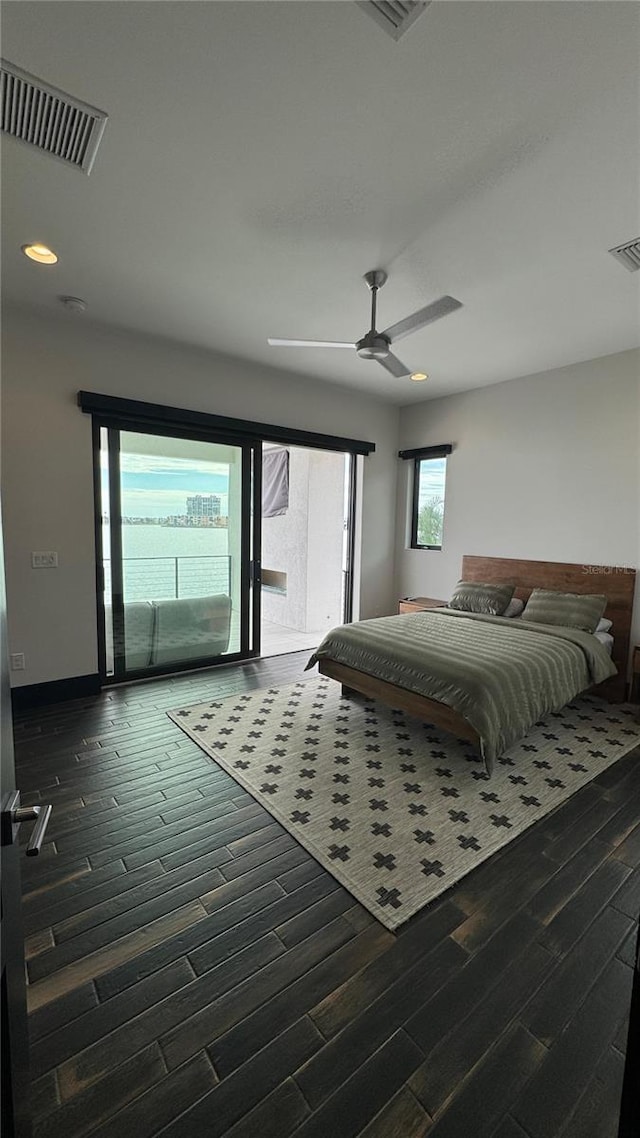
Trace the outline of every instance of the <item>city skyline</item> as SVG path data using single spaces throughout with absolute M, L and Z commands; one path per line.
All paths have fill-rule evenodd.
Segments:
M 215 525 L 226 521 L 226 515 L 221 511 L 222 496 L 214 494 L 203 495 L 202 494 L 188 495 L 184 501 L 184 509 L 168 514 L 132 514 L 126 513 L 122 510 L 121 517 L 123 524 L 137 523 L 166 524 L 184 525 L 193 527 Z M 109 515 L 104 511 L 102 517 L 103 523 L 108 523 Z
M 122 452 L 120 457 L 121 473 L 121 506 L 123 516 L 156 518 L 187 515 L 186 498 L 201 495 L 214 495 L 220 498 L 220 514 L 226 516 L 228 508 L 229 467 L 227 463 L 209 462 L 198 459 L 184 459 L 157 455 Z

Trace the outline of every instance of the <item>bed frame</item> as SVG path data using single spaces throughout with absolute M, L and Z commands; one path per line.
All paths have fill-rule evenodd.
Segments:
M 608 598 L 604 616 L 612 621 L 614 640 L 612 658 L 618 669 L 618 675 L 590 689 L 591 693 L 612 702 L 620 702 L 626 698 L 630 632 L 636 570 L 624 567 L 562 563 L 464 555 L 461 576 L 465 581 L 516 585 L 514 596 L 526 601 L 534 588 L 544 588 L 563 592 L 605 594 Z M 341 683 L 345 690 L 358 692 L 392 707 L 396 707 L 479 746 L 479 735 L 462 716 L 446 705 L 339 663 L 324 659 L 318 662 L 318 672 Z

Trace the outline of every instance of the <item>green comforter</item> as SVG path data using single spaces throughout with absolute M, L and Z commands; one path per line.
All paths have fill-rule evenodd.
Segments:
M 489 771 L 495 759 L 521 738 L 534 723 L 550 712 L 558 710 L 583 690 L 616 674 L 617 670 L 603 645 L 591 634 L 574 629 L 444 609 L 360 621 L 338 627 L 327 634 L 307 665 L 307 670 L 321 659 L 330 659 L 450 706 L 467 720 L 481 737 L 481 752 Z

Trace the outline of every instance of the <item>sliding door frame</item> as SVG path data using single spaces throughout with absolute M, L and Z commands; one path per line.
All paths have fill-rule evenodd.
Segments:
M 354 570 L 355 548 L 355 527 L 357 480 L 357 455 L 352 452 L 346 452 L 350 466 L 349 471 L 349 492 L 347 518 L 347 543 L 345 573 L 345 584 L 342 619 L 344 623 L 351 623 L 353 616 Z
M 169 668 L 148 669 L 140 673 L 128 672 L 126 679 L 146 678 L 171 672 L 192 671 L 254 658 L 260 655 L 261 579 L 261 505 L 262 441 L 279 442 L 286 445 L 344 453 L 351 463 L 345 588 L 343 620 L 347 624 L 353 617 L 354 572 L 358 457 L 370 455 L 376 448 L 373 442 L 224 416 L 165 405 L 150 403 L 81 390 L 76 397 L 82 411 L 93 416 L 96 571 L 99 667 L 101 676 L 107 683 L 112 681 L 106 674 L 106 649 L 104 631 L 104 586 L 103 582 L 100 457 L 100 428 L 169 436 L 246 447 L 250 453 L 249 468 L 250 481 L 243 480 L 243 495 L 250 494 L 251 508 L 247 515 L 248 537 L 243 528 L 242 562 L 244 598 L 251 589 L 251 631 L 245 637 L 246 652 L 231 653 L 208 660 L 175 664 Z
M 111 583 L 112 617 L 112 635 L 114 668 L 113 681 L 118 682 L 125 678 L 126 670 L 125 643 L 124 598 L 122 524 L 120 450 L 120 430 L 109 426 L 107 434 L 109 512 Z M 103 592 L 103 620 L 106 618 Z
M 252 643 L 256 650 L 255 655 L 260 656 L 261 648 L 262 568 L 261 560 L 262 526 L 262 461 L 263 449 L 262 440 L 256 440 L 251 445 L 251 545 L 247 561 L 250 568 L 250 586 L 253 590 L 251 615 L 252 625 Z
M 109 681 L 106 676 L 105 607 L 104 603 L 105 583 L 103 548 L 103 527 L 102 514 L 101 425 L 97 418 L 93 415 L 92 422 L 93 488 L 94 498 L 94 537 L 95 559 L 96 601 L 98 668 L 101 685 Z
M 153 424 L 148 420 L 138 423 L 132 420 L 125 424 L 116 418 L 94 415 L 93 422 L 97 606 L 98 632 L 98 664 L 101 684 L 105 686 L 181 672 L 194 671 L 253 659 L 260 655 L 260 573 L 255 571 L 252 558 L 260 555 L 260 533 L 256 531 L 256 516 L 260 518 L 259 501 L 255 496 L 260 487 L 259 463 L 260 448 L 253 439 L 229 434 L 221 435 L 187 428 L 181 425 Z M 122 530 L 120 463 L 120 432 L 136 433 L 234 447 L 241 450 L 241 488 L 240 651 L 209 657 L 150 666 L 143 669 L 125 669 L 124 589 L 122 567 Z M 101 508 L 101 431 L 107 429 L 108 450 L 109 511 L 114 668 L 112 676 L 107 671 L 105 626 L 104 569 Z

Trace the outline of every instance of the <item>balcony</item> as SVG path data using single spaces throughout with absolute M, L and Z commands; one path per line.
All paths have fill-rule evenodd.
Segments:
M 124 602 L 190 598 L 220 593 L 231 595 L 231 557 L 226 555 L 131 557 L 123 558 Z M 269 656 L 315 648 L 325 633 L 293 629 L 263 617 L 261 627 L 261 656 Z M 230 644 L 236 646 L 240 641 L 239 632 L 240 614 L 235 606 L 232 611 Z M 111 560 L 104 559 L 105 600 L 111 597 Z
M 231 594 L 231 557 L 226 555 L 182 556 L 130 557 L 123 558 L 123 587 L 125 603 L 133 601 L 174 599 L 204 596 L 219 593 Z M 111 595 L 111 563 L 109 559 L 104 559 L 105 591 L 107 597 Z

